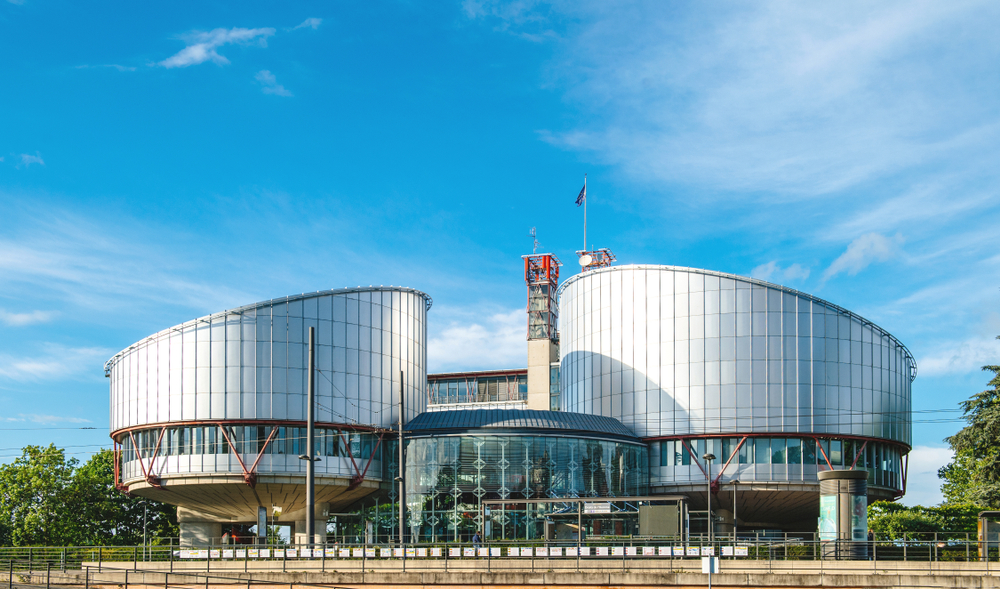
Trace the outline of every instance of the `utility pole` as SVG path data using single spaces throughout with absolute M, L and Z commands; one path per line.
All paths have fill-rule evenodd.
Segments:
M 711 463 L 716 458 L 715 455 L 709 452 L 701 456 L 706 463 L 707 471 L 707 523 L 709 546 L 708 567 L 708 588 L 711 589 L 712 585 L 712 573 L 715 561 L 713 539 L 713 525 L 711 511 Z
M 306 460 L 307 465 L 306 478 L 306 521 L 307 545 L 312 549 L 315 536 L 315 468 L 315 448 L 314 444 L 315 422 L 315 327 L 310 326 L 308 333 L 308 364 L 307 387 L 307 436 L 305 453 L 298 458 Z
M 146 559 L 147 545 L 147 525 L 148 503 L 145 501 L 143 501 L 144 508 L 143 527 L 143 556 L 144 560 Z
M 403 377 L 404 373 L 401 369 L 400 374 L 400 389 L 399 410 L 398 433 L 398 479 L 399 523 L 398 533 L 399 539 L 399 544 L 404 554 L 403 558 L 405 559 L 404 534 L 404 482 L 403 475 L 404 469 L 403 458 L 404 454 L 403 449 L 404 398 L 404 384 Z

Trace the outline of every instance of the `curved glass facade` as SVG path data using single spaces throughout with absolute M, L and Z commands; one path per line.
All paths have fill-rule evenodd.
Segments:
M 515 539 L 543 537 L 545 514 L 523 506 L 491 510 L 488 526 L 482 507 L 482 501 L 493 499 L 535 499 L 539 498 L 640 496 L 649 493 L 649 455 L 645 445 L 633 442 L 550 435 L 483 435 L 472 432 L 459 435 L 416 438 L 407 441 L 406 466 L 408 520 L 414 541 L 445 541 L 471 538 L 473 531 L 489 529 L 489 537 Z
M 172 422 L 235 420 L 279 421 L 305 421 L 306 381 L 309 326 L 316 329 L 316 421 L 335 424 L 389 427 L 398 421 L 401 370 L 403 374 L 406 416 L 409 420 L 426 409 L 426 321 L 430 297 L 413 289 L 392 287 L 332 290 L 267 301 L 201 318 L 160 332 L 127 348 L 108 361 L 105 367 L 111 383 L 111 428 L 114 439 L 124 441 L 119 431 L 149 424 L 157 429 Z M 204 474 L 216 468 L 223 472 L 240 471 L 237 461 L 184 459 L 160 452 L 165 457 L 163 474 Z M 304 463 L 296 460 L 285 462 L 268 455 L 258 464 L 258 472 L 304 473 Z M 123 482 L 129 485 L 133 475 L 142 479 L 138 461 L 129 459 Z M 186 428 L 169 428 L 173 435 L 181 436 Z
M 236 449 L 245 465 L 253 464 L 260 454 L 259 468 L 265 473 L 302 473 L 301 461 L 298 457 L 306 451 L 306 427 L 214 423 L 176 427 L 142 429 L 119 435 L 119 441 L 122 445 L 122 473 L 125 480 L 143 478 L 142 467 L 136 457 L 136 449 L 147 467 L 155 454 L 158 475 L 201 473 L 208 474 L 239 474 L 244 471 L 231 448 Z M 391 443 L 385 439 L 379 444 L 377 434 L 317 426 L 315 434 L 316 451 L 321 460 L 316 463 L 316 474 L 349 477 L 355 473 L 351 460 L 366 462 L 371 457 L 373 462 L 370 471 L 375 479 L 383 476 L 381 462 L 383 447 Z
M 729 462 L 725 469 L 726 480 L 751 483 L 757 481 L 815 481 L 817 472 L 821 470 L 853 468 L 869 472 L 869 485 L 884 487 L 895 490 L 902 487 L 902 447 L 897 444 L 851 439 L 824 439 L 789 437 L 710 438 L 663 440 L 651 443 L 651 459 L 654 466 L 651 485 L 690 484 L 702 484 L 706 475 L 697 467 L 697 458 L 709 452 L 718 456 L 717 469 Z
M 896 338 L 857 315 L 814 297 L 753 279 L 693 269 L 664 266 L 622 266 L 591 271 L 571 277 L 561 288 L 561 403 L 563 410 L 615 417 L 642 438 L 690 434 L 789 433 L 836 434 L 893 440 L 907 447 L 911 442 L 911 383 L 916 368 L 912 356 Z

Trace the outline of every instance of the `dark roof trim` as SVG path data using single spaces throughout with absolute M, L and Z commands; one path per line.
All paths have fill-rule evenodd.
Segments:
M 422 413 L 408 423 L 406 428 L 413 437 L 477 432 L 489 434 L 514 433 L 518 434 L 547 433 L 562 435 L 571 433 L 586 437 L 608 437 L 638 444 L 643 443 L 630 430 L 618 421 L 609 417 L 576 413 L 517 409 L 475 409 L 469 410 L 438 411 Z

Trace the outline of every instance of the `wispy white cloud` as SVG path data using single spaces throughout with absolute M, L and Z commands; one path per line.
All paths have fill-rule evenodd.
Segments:
M 884 262 L 899 256 L 901 251 L 900 246 L 902 239 L 899 235 L 891 239 L 877 233 L 869 233 L 859 237 L 850 243 L 847 248 L 827 269 L 822 276 L 824 281 L 846 271 L 849 275 L 855 275 L 874 262 Z
M 953 457 L 953 452 L 948 448 L 919 445 L 914 447 L 909 454 L 908 461 L 907 491 L 901 501 L 905 505 L 913 506 L 917 505 L 932 506 L 940 504 L 943 500 L 943 495 L 941 491 L 941 481 L 938 477 L 937 473 L 939 469 L 949 463 Z
M 43 311 L 37 310 L 24 313 L 12 313 L 0 308 L 0 322 L 10 326 L 20 327 L 35 324 L 49 322 L 59 314 L 53 311 Z
M 34 155 L 28 154 L 19 154 L 20 163 L 18 165 L 19 168 L 24 166 L 26 168 L 33 164 L 44 165 L 46 164 L 38 152 Z
M 319 18 L 311 17 L 306 19 L 301 23 L 290 30 L 296 30 L 304 28 L 318 29 L 321 24 L 323 19 Z
M 3 278 L 6 293 L 28 299 L 43 293 L 46 298 L 95 311 L 105 312 L 109 309 L 141 309 L 153 305 L 161 307 L 181 307 L 198 312 L 213 312 L 252 300 L 258 297 L 227 286 L 193 280 L 183 255 L 142 240 L 128 237 L 135 228 L 112 227 L 106 223 L 99 225 L 78 216 L 48 212 L 32 215 L 6 210 L 6 214 L 16 216 L 16 227 L 23 230 L 0 237 L 0 274 Z M 143 230 L 148 238 L 152 230 L 146 226 Z
M 539 0 L 517 0 L 513 1 L 491 0 L 463 0 L 462 9 L 467 18 L 491 23 L 495 30 L 516 36 L 529 41 L 539 42 L 559 37 L 550 25 L 549 18 L 554 3 L 543 2 Z
M 120 72 L 130 72 L 138 70 L 133 66 L 126 66 L 118 64 L 103 64 L 95 65 L 85 64 L 83 65 L 76 66 L 76 69 L 99 69 L 110 68 L 115 69 Z
M 467 309 L 445 308 L 434 308 L 434 324 L 440 326 L 435 333 L 429 336 L 428 347 L 429 370 L 437 372 L 485 369 L 503 367 L 516 368 L 526 366 L 526 315 L 522 309 L 500 311 L 486 314 Z
M 277 83 L 276 78 L 269 70 L 261 70 L 256 74 L 255 78 L 261 85 L 263 93 L 276 95 L 280 96 L 291 97 L 292 93 L 286 89 L 283 85 Z
M 569 18 L 580 21 L 578 32 L 560 47 L 551 71 L 555 82 L 568 86 L 567 99 L 584 107 L 586 126 L 551 133 L 551 142 L 576 150 L 589 150 L 643 180 L 759 191 L 755 198 L 775 200 L 821 197 L 875 178 L 946 160 L 982 170 L 996 160 L 999 133 L 997 110 L 988 104 L 997 84 L 964 84 L 962 80 L 986 76 L 1000 45 L 982 17 L 995 16 L 998 7 L 985 0 L 945 3 L 888 2 L 875 6 L 852 1 L 819 9 L 776 1 L 736 6 L 711 15 L 695 8 L 655 9 L 653 4 L 640 2 L 630 10 L 611 10 L 594 2 L 559 4 Z
M 921 376 L 937 376 L 953 374 L 963 374 L 978 370 L 985 365 L 1000 365 L 1000 342 L 994 338 L 984 337 L 977 337 L 963 341 L 940 344 L 934 349 L 918 359 L 919 372 Z
M 74 423 L 78 424 L 87 423 L 92 423 L 91 420 L 78 417 L 68 416 L 61 416 L 38 414 L 26 414 L 22 413 L 14 417 L 4 417 L 0 421 L 13 422 L 29 422 L 42 424 L 63 423 Z
M 795 263 L 783 268 L 775 261 L 771 261 L 751 269 L 750 275 L 755 278 L 767 281 L 782 283 L 803 280 L 807 279 L 810 274 L 810 269 L 797 263 Z
M 189 44 L 178 53 L 156 64 L 166 68 L 188 67 L 210 61 L 219 65 L 224 65 L 230 63 L 228 59 L 216 51 L 220 47 L 230 44 L 251 45 L 262 47 L 267 47 L 267 38 L 275 34 L 275 28 L 234 28 L 230 29 L 218 28 L 211 31 L 197 31 L 184 35 L 180 38 Z
M 97 347 L 69 347 L 58 344 L 45 344 L 40 354 L 26 356 L 0 355 L 0 377 L 16 381 L 53 381 L 77 379 L 88 376 L 103 376 L 102 364 L 115 352 L 109 349 Z

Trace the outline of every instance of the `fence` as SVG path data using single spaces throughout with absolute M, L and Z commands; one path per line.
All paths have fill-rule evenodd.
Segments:
M 258 547 L 225 545 L 184 549 L 172 546 L 0 548 L 0 565 L 17 566 L 33 571 L 52 570 L 63 572 L 91 566 L 97 571 L 154 568 L 159 571 L 236 571 L 337 570 L 342 571 L 391 568 L 405 571 L 496 570 L 594 571 L 603 570 L 686 570 L 700 565 L 700 556 L 719 555 L 724 566 L 757 570 L 780 568 L 784 565 L 820 569 L 836 561 L 854 563 L 855 568 L 878 570 L 900 562 L 907 570 L 924 563 L 978 563 L 977 569 L 991 574 L 999 570 L 1000 548 L 993 542 L 988 548 L 963 534 L 929 535 L 919 538 L 846 543 L 857 558 L 838 558 L 842 545 L 787 535 L 769 538 L 745 538 L 680 542 L 662 538 L 622 538 L 601 540 L 533 542 L 411 544 L 405 546 L 386 544 L 335 544 L 313 549 L 290 547 Z

